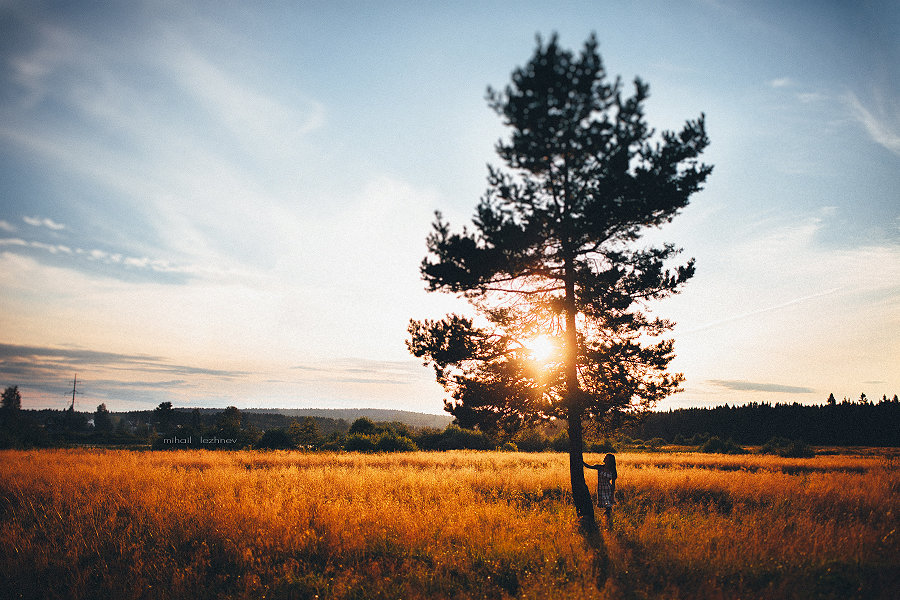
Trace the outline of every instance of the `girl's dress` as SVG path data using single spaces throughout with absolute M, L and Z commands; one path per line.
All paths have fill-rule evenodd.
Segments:
M 611 472 L 607 469 L 602 467 L 598 469 L 598 479 L 597 502 L 599 507 L 611 507 L 615 502 L 615 481 L 612 477 Z

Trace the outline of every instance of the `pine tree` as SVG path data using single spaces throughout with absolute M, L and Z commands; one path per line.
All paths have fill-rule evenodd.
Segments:
M 2 403 L 0 403 L 0 408 L 2 408 L 5 413 L 17 413 L 21 408 L 21 394 L 18 389 L 18 386 L 12 386 L 5 389 L 2 394 Z
M 104 402 L 97 407 L 94 417 L 95 431 L 107 433 L 113 430 L 113 425 L 111 416 Z
M 408 347 L 435 370 L 436 378 L 453 397 L 445 406 L 461 426 L 515 433 L 520 427 L 555 418 L 567 420 L 573 498 L 583 531 L 596 532 L 592 502 L 583 471 L 583 420 L 593 420 L 612 431 L 678 389 L 683 376 L 666 372 L 673 355 L 673 341 L 660 338 L 674 323 L 647 315 L 647 302 L 673 295 L 694 273 L 693 259 L 673 268 L 666 266 L 680 252 L 672 244 L 640 248 L 636 243 L 646 230 L 668 223 L 700 188 L 713 168 L 697 161 L 708 142 L 703 114 L 680 131 L 657 134 L 645 122 L 643 106 L 650 88 L 637 78 L 632 96 L 623 95 L 621 80 L 609 81 L 592 35 L 578 56 L 559 47 L 555 34 L 545 45 L 540 38 L 531 61 L 513 72 L 511 84 L 502 91 L 488 89 L 488 103 L 512 130 L 509 138 L 495 147 L 506 168 L 488 167 L 488 189 L 477 207 L 472 229 L 453 234 L 439 212 L 427 241 L 428 253 L 420 269 L 429 290 L 457 293 L 473 304 L 477 318 L 452 314 L 441 320 L 410 321 Z

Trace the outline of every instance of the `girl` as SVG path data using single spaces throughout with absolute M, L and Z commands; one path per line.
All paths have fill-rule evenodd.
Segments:
M 612 507 L 615 502 L 615 485 L 617 477 L 615 458 L 614 454 L 606 454 L 603 464 L 593 465 L 583 462 L 585 468 L 596 469 L 598 472 L 598 479 L 597 500 L 598 506 L 605 508 L 608 528 L 612 529 Z

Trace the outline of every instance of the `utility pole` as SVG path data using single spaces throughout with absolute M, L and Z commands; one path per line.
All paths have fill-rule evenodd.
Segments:
M 77 375 L 76 373 L 73 383 L 72 396 L 72 400 L 71 405 L 69 410 L 73 412 L 74 412 L 75 402 L 75 397 L 76 393 L 81 393 L 77 391 Z

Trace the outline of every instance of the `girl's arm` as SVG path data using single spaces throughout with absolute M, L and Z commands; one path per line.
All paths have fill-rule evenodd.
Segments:
M 603 465 L 599 464 L 595 465 L 591 465 L 583 461 L 583 466 L 590 469 L 598 469 Z

